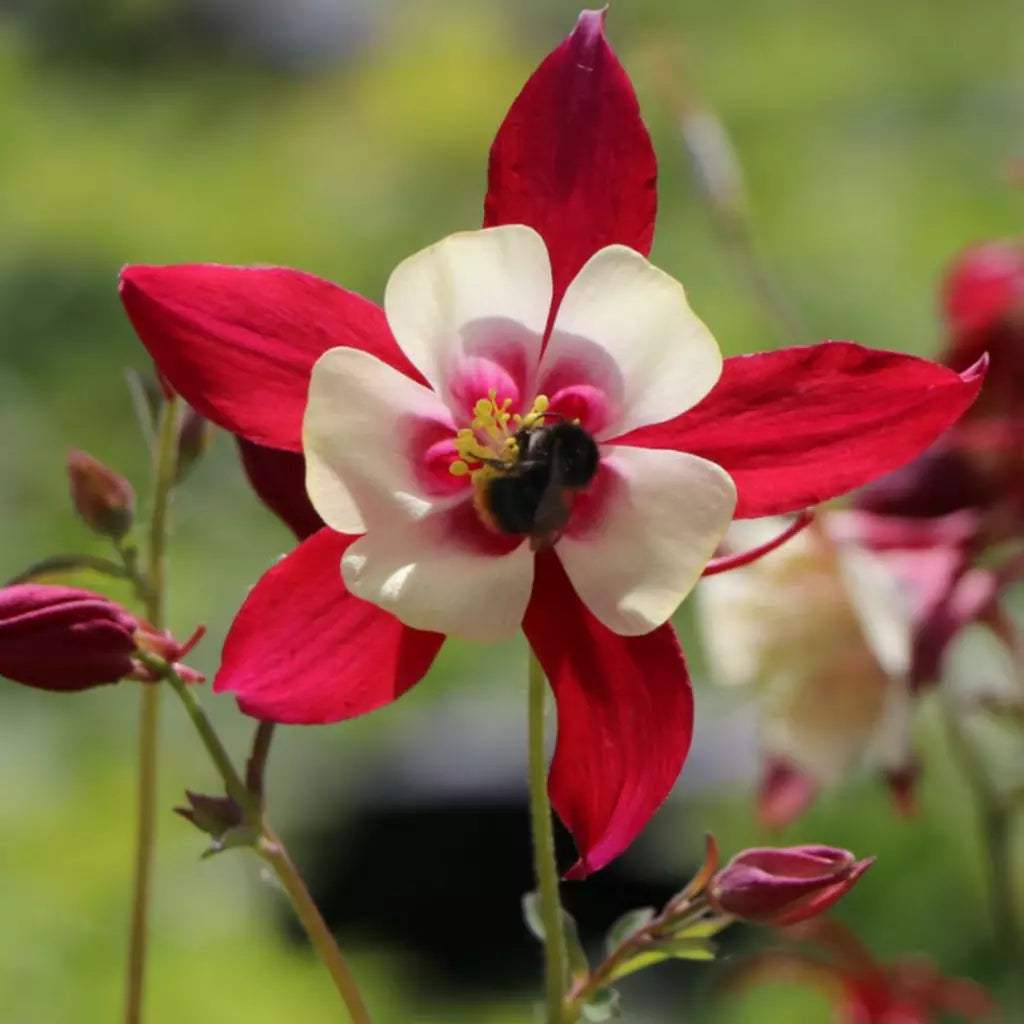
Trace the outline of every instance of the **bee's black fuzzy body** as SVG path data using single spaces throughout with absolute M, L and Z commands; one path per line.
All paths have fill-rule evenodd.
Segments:
M 521 429 L 515 436 L 520 454 L 517 461 L 489 480 L 485 500 L 487 512 L 495 528 L 504 533 L 530 535 L 533 547 L 537 550 L 552 546 L 562 534 L 572 508 L 566 493 L 580 490 L 588 485 L 596 474 L 599 461 L 599 449 L 593 438 L 578 424 L 563 421 L 552 425 Z

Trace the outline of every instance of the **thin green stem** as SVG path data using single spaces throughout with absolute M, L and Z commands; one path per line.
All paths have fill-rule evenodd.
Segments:
M 162 628 L 164 624 L 166 593 L 166 546 L 170 499 L 176 476 L 179 407 L 177 399 L 172 398 L 163 403 L 158 426 L 157 446 L 154 456 L 155 470 L 149 534 L 149 558 L 146 575 L 150 621 L 155 627 Z
M 563 1003 L 567 981 L 567 959 L 559 894 L 551 810 L 547 789 L 547 767 L 545 733 L 545 706 L 546 686 L 543 671 L 532 650 L 529 655 L 528 688 L 528 733 L 530 800 L 535 869 L 544 934 L 545 998 L 547 1024 L 563 1024 Z
M 155 844 L 157 769 L 160 687 L 147 685 L 142 688 L 138 735 L 138 804 L 132 886 L 132 900 L 126 984 L 125 1024 L 139 1024 L 142 1018 L 148 938 L 148 922 L 153 858 Z M 165 548 L 170 496 L 174 481 L 177 446 L 177 401 L 171 398 L 162 407 L 156 450 L 153 454 L 153 489 L 149 535 L 149 559 L 145 579 L 144 600 L 146 618 L 157 628 L 163 628 L 165 616 Z M 129 572 L 136 573 L 134 559 L 125 558 Z
M 141 1021 L 146 962 L 148 947 L 148 919 L 155 834 L 155 795 L 157 780 L 156 758 L 159 714 L 159 687 L 145 684 L 142 688 L 138 735 L 137 812 L 134 854 L 125 1018 L 126 1024 L 137 1024 Z
M 271 866 L 286 892 L 293 908 L 318 956 L 328 971 L 353 1024 L 370 1024 L 371 1018 L 349 967 L 313 900 L 286 848 L 264 817 L 262 794 L 263 773 L 273 733 L 273 723 L 261 722 L 256 733 L 247 771 L 248 781 L 243 781 L 208 717 L 192 690 L 172 667 L 156 656 L 142 653 L 138 657 L 158 675 L 168 680 L 184 707 L 222 779 L 226 792 L 242 807 L 246 822 L 260 829 L 255 851 Z
M 371 1018 L 350 969 L 287 851 L 269 825 L 265 824 L 256 850 L 270 866 L 286 891 L 292 906 L 320 959 L 327 969 L 348 1012 L 352 1024 L 371 1024 Z
M 950 747 L 976 803 L 981 839 L 987 861 L 990 909 L 995 940 L 1015 976 L 1020 965 L 1024 960 L 1024 927 L 1018 915 L 1014 884 L 1013 857 L 1013 804 L 994 784 L 977 748 L 960 720 L 957 708 L 948 699 L 942 703 L 942 715 Z M 1021 999 L 1018 990 L 1013 997 Z
M 165 675 L 185 709 L 224 783 L 227 794 L 243 808 L 250 817 L 258 817 L 259 808 L 235 767 L 228 753 L 206 713 L 191 689 L 175 671 L 165 670 Z
M 644 949 L 659 940 L 684 931 L 690 925 L 699 921 L 708 914 L 708 904 L 703 895 L 698 894 L 692 901 L 674 899 L 650 922 L 622 941 L 588 976 L 577 981 L 570 993 L 569 1005 L 575 1013 L 590 997 L 613 981 L 615 972 L 620 965 L 641 953 Z M 724 915 L 719 915 L 718 921 L 731 921 Z

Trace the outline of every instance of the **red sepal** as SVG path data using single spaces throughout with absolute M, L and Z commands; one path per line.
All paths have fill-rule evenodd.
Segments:
M 692 737 L 693 699 L 687 668 L 676 636 L 669 623 L 638 638 L 618 636 L 599 623 L 580 601 L 556 556 L 549 552 L 537 557 L 534 592 L 524 620 L 524 630 L 553 688 L 558 712 L 557 741 L 549 776 L 549 794 L 555 810 L 574 836 L 580 857 L 565 877 L 581 878 L 606 865 L 632 842 L 671 790 L 686 758 Z
M 417 380 L 421 379 L 395 343 L 382 310 L 372 302 L 313 275 L 284 268 L 229 267 L 212 264 L 191 264 L 165 267 L 129 266 L 120 275 L 120 297 L 138 336 L 170 383 L 199 413 L 228 430 L 259 444 L 296 451 L 301 450 L 301 426 L 313 363 L 328 349 L 342 345 L 366 351 Z
M 214 690 L 235 692 L 241 711 L 262 720 L 295 724 L 323 724 L 357 716 L 396 700 L 425 675 L 444 641 L 443 635 L 409 629 L 388 613 L 347 593 L 340 575 L 340 559 L 355 538 L 325 528 L 313 535 L 267 572 L 246 599 L 228 634 Z
M 634 431 L 615 442 L 651 448 L 671 448 L 696 454 L 717 463 L 732 475 L 739 492 L 736 518 L 751 518 L 793 512 L 836 497 L 892 471 L 918 455 L 961 416 L 977 395 L 985 375 L 983 362 L 959 375 L 938 364 L 905 354 L 869 349 L 847 341 L 825 343 L 726 359 L 721 380 L 697 407 L 670 421 Z
M 604 36 L 605 11 L 583 11 L 571 35 L 544 60 L 527 82 L 504 119 L 490 151 L 484 226 L 521 223 L 537 229 L 547 243 L 553 266 L 555 307 L 569 282 L 592 254 L 610 244 L 623 243 L 646 255 L 651 249 L 657 202 L 655 156 L 631 82 Z

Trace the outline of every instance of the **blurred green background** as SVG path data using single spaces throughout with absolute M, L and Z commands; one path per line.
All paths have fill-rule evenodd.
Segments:
M 44 555 L 102 549 L 70 512 L 63 466 L 68 447 L 83 447 L 145 488 L 146 460 L 124 384 L 123 369 L 147 364 L 116 300 L 115 277 L 123 262 L 264 262 L 302 267 L 378 299 L 391 267 L 412 251 L 480 221 L 488 143 L 529 71 L 572 27 L 578 7 L 561 2 L 146 0 L 7 0 L 0 12 L 0 578 Z M 667 91 L 691 87 L 728 125 L 745 166 L 760 248 L 813 334 L 929 353 L 940 339 L 933 301 L 942 265 L 967 242 L 1019 232 L 1024 194 L 1007 186 L 1000 168 L 1024 147 L 1024 14 L 1016 0 L 863 0 L 823 4 L 808 0 L 624 0 L 611 8 L 608 34 L 635 82 L 660 160 L 660 212 L 653 261 L 686 283 L 693 304 L 729 353 L 765 349 L 779 340 L 740 284 L 693 186 Z M 62 700 L 11 685 L 0 690 L 0 1019 L 6 1024 L 75 1024 L 119 1019 L 133 818 L 136 691 L 130 684 Z M 414 802 L 396 760 L 429 791 L 488 768 L 487 744 L 436 771 L 414 758 L 436 733 L 466 720 L 513 745 L 502 796 L 527 825 L 524 772 L 516 759 L 525 718 L 522 649 L 515 644 L 495 652 L 452 646 L 423 685 L 390 710 L 334 728 L 281 730 L 270 769 L 272 816 L 305 863 L 322 856 L 324 827 L 343 849 L 347 824 L 374 806 Z M 152 1024 L 197 1020 L 226 1024 L 340 1019 L 326 976 L 286 927 L 282 901 L 245 853 L 198 862 L 203 837 L 167 812 L 160 817 L 148 1007 Z M 880 860 L 839 912 L 882 956 L 927 950 L 948 974 L 967 974 L 999 989 L 1006 981 L 992 952 L 972 812 L 926 709 L 919 736 L 926 768 L 917 820 L 896 823 L 878 783 L 867 778 L 827 798 L 777 841 L 835 843 Z M 247 490 L 231 441 L 222 435 L 176 497 L 170 622 L 180 634 L 205 621 L 211 634 L 191 661 L 212 675 L 222 637 L 246 590 L 291 540 Z M 728 852 L 769 840 L 751 821 L 754 751 L 715 741 L 733 711 L 708 684 L 684 609 L 698 690 L 697 765 L 625 860 L 635 878 L 682 884 L 710 828 Z M 511 985 L 497 995 L 436 983 L 422 951 L 343 923 L 340 933 L 381 1022 L 530 1021 L 535 990 Z M 828 1020 L 825 1002 L 782 987 L 714 1003 L 706 993 L 720 968 L 667 965 L 622 990 L 661 1021 L 782 1022 Z M 461 906 L 455 857 L 433 861 L 437 929 L 459 921 L 467 946 L 487 949 L 487 919 L 513 909 L 519 893 L 495 873 L 492 905 Z M 165 702 L 160 806 L 178 803 L 184 788 L 213 790 L 215 778 L 177 705 Z M 229 699 L 203 698 L 239 754 L 251 729 Z M 374 898 L 394 917 L 394 877 L 373 878 Z M 410 842 L 396 861 L 421 862 L 422 850 Z M 515 934 L 524 958 L 537 957 L 526 935 Z M 676 970 L 687 977 L 683 988 L 659 983 Z M 738 958 L 743 936 L 724 941 Z

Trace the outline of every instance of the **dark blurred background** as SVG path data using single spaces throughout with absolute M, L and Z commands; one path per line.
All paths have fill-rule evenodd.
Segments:
M 3 0 L 0 20 L 0 578 L 49 553 L 101 548 L 69 511 L 63 465 L 69 446 L 82 447 L 145 487 L 146 460 L 122 374 L 147 363 L 116 301 L 115 276 L 123 262 L 282 263 L 315 272 L 379 300 L 391 267 L 418 248 L 480 222 L 488 143 L 531 68 L 572 28 L 578 8 L 566 2 L 348 0 Z M 1024 17 L 1016 0 L 815 3 L 811 0 L 621 0 L 609 12 L 608 34 L 635 82 L 661 163 L 661 211 L 652 259 L 686 284 L 692 303 L 730 354 L 766 348 L 781 340 L 740 282 L 693 184 L 679 136 L 675 105 L 689 89 L 721 116 L 743 159 L 760 250 L 815 338 L 837 337 L 928 354 L 940 340 L 933 303 L 940 269 L 967 242 L 1020 232 L 1024 194 L 1008 186 L 1002 168 L 1024 149 Z M 531 1018 L 540 954 L 518 922 L 518 897 L 529 884 L 525 772 L 525 651 L 516 642 L 493 650 L 449 644 L 427 681 L 394 708 L 332 728 L 280 730 L 270 766 L 270 805 L 352 957 L 381 1023 L 454 1021 L 519 1024 Z M 63 700 L 13 686 L 0 687 L 0 1017 L 7 1024 L 75 1024 L 115 1020 L 120 1011 L 134 794 L 135 691 L 128 685 Z M 164 716 L 160 818 L 148 1020 L 255 1024 L 339 1019 L 329 986 L 252 857 L 235 853 L 199 863 L 202 837 L 168 812 L 185 787 L 212 790 L 215 776 L 177 706 L 168 700 Z M 867 777 L 826 798 L 777 842 L 821 841 L 880 858 L 840 911 L 881 956 L 926 950 L 946 971 L 1001 985 L 993 959 L 971 811 L 925 706 L 918 736 L 925 767 L 918 818 L 897 823 L 877 782 Z M 659 900 L 686 881 L 710 828 L 728 852 L 767 841 L 750 813 L 757 761 L 751 713 L 705 679 L 687 609 L 680 618 L 698 684 L 697 744 L 677 791 L 634 848 L 598 878 L 566 893 L 592 938 L 627 906 Z M 232 442 L 222 435 L 176 497 L 170 621 L 180 634 L 203 620 L 212 632 L 192 661 L 213 675 L 221 638 L 250 584 L 292 542 L 246 488 Z M 666 964 L 622 988 L 639 1021 L 822 1022 L 829 1012 L 821 999 L 784 985 L 712 1004 L 707 996 L 723 968 Z M 251 728 L 228 699 L 203 697 L 239 753 Z M 729 966 L 756 938 L 737 928 L 723 940 Z

